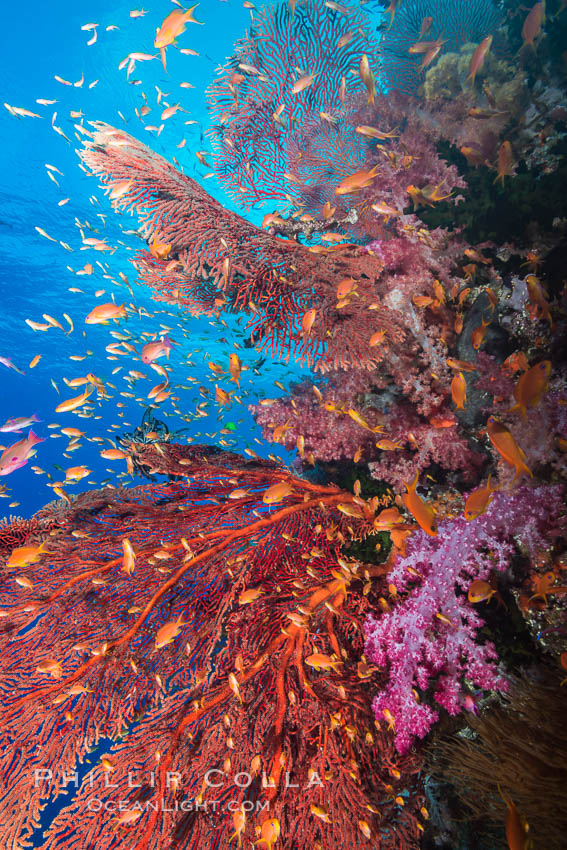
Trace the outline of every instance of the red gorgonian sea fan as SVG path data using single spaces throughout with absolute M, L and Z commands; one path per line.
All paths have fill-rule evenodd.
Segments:
M 287 145 L 308 115 L 331 114 L 336 121 L 346 116 L 345 97 L 366 91 L 358 73 L 362 57 L 366 55 L 372 64 L 378 46 L 371 34 L 371 22 L 359 9 L 343 4 L 337 9 L 321 0 L 307 0 L 303 3 L 264 6 L 255 16 L 253 31 L 236 43 L 234 56 L 218 70 L 218 76 L 207 92 L 210 113 L 214 126 L 209 132 L 215 156 L 215 171 L 225 190 L 246 208 L 267 199 L 293 202 L 297 195 L 296 181 L 288 166 Z M 313 81 L 304 88 L 294 92 L 294 85 L 313 74 Z
M 373 368 L 384 359 L 387 345 L 399 353 L 405 336 L 403 311 L 379 304 L 380 295 L 388 288 L 387 278 L 382 278 L 383 262 L 354 245 L 310 249 L 294 241 L 270 235 L 220 205 L 197 184 L 132 136 L 101 123 L 94 123 L 95 131 L 80 155 L 91 171 L 101 175 L 106 186 L 121 186 L 121 198 L 112 202 L 117 208 L 137 211 L 142 217 L 142 230 L 149 242 L 151 233 L 167 249 L 162 259 L 145 250 L 133 259 L 143 283 L 152 287 L 160 297 L 190 309 L 195 314 L 231 309 L 247 310 L 254 314 L 249 326 L 252 343 L 276 357 L 295 355 L 314 369 L 345 368 Z M 337 285 L 348 277 L 358 281 L 359 297 L 337 307 Z M 384 330 L 385 347 L 371 348 L 368 342 L 377 325 Z M 307 330 L 303 321 L 310 310 L 314 311 Z M 380 315 L 367 311 L 373 302 Z
M 2 847 L 21 848 L 42 837 L 41 850 L 133 848 L 141 850 L 228 848 L 235 838 L 285 850 L 321 846 L 334 850 L 354 847 L 365 837 L 384 850 L 405 850 L 418 846 L 420 797 L 417 779 L 419 757 L 394 753 L 392 735 L 373 720 L 370 705 L 376 673 L 362 658 L 364 620 L 382 591 L 384 568 L 341 557 L 342 544 L 371 532 L 377 506 L 331 486 L 314 485 L 269 462 L 198 446 L 129 444 L 132 457 L 152 471 L 176 476 L 170 483 L 83 493 L 58 514 L 59 528 L 48 537 L 48 554 L 27 567 L 2 567 L 0 661 L 3 784 L 0 794 Z M 71 783 L 71 798 L 59 795 Z

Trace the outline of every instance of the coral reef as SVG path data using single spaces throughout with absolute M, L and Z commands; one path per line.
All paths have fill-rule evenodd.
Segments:
M 388 683 L 375 698 L 373 705 L 378 720 L 388 717 L 396 735 L 396 746 L 401 753 L 409 751 L 414 737 L 424 737 L 439 716 L 426 697 L 432 679 L 435 684 L 434 700 L 451 714 L 458 714 L 466 704 L 465 680 L 475 687 L 485 690 L 506 689 L 505 679 L 498 672 L 494 646 L 487 642 L 481 644 L 478 634 L 482 621 L 465 595 L 473 581 L 487 580 L 494 571 L 503 572 L 509 568 L 515 551 L 515 538 L 525 554 L 532 557 L 545 545 L 550 529 L 556 527 L 564 510 L 564 492 L 562 487 L 542 487 L 536 489 L 522 488 L 511 494 L 497 493 L 484 514 L 471 522 L 462 517 L 440 524 L 437 537 L 430 538 L 421 529 L 409 538 L 405 554 L 397 559 L 388 577 L 397 597 L 392 610 L 376 618 L 371 614 L 365 625 L 366 651 L 370 660 L 388 669 Z
M 362 656 L 362 624 L 371 603 L 362 588 L 370 573 L 360 562 L 339 557 L 343 542 L 363 538 L 371 529 L 376 506 L 334 486 L 313 485 L 274 464 L 200 446 L 130 443 L 129 452 L 140 468 L 174 477 L 170 483 L 84 493 L 58 514 L 58 526 L 44 537 L 49 551 L 19 567 L 2 565 L 1 615 L 3 763 L 11 778 L 1 792 L 3 847 L 33 838 L 45 801 L 57 801 L 41 846 L 46 850 L 96 843 L 97 848 L 117 847 L 135 823 L 137 849 L 160 848 L 182 840 L 186 848 L 228 847 L 232 830 L 247 841 L 277 821 L 280 847 L 310 846 L 320 837 L 329 849 L 356 845 L 362 832 L 385 848 L 414 847 L 420 826 L 419 755 L 397 756 L 390 737 L 374 724 L 370 707 L 372 673 Z M 68 806 L 60 799 L 67 772 L 76 770 L 89 752 L 92 765 Z M 110 830 L 95 801 L 128 800 Z M 186 810 L 181 801 L 194 798 L 200 805 Z
M 432 750 L 429 767 L 435 774 L 451 782 L 458 792 L 461 804 L 459 815 L 473 821 L 477 846 L 484 846 L 483 835 L 490 821 L 500 824 L 504 823 L 508 810 L 507 801 L 511 801 L 529 824 L 529 836 L 535 840 L 537 846 L 543 843 L 552 850 L 561 850 L 565 843 L 567 803 L 566 795 L 567 781 L 566 768 L 567 740 L 565 726 L 565 696 L 557 671 L 547 666 L 536 673 L 512 678 L 508 692 L 499 704 L 491 705 L 477 715 L 468 715 L 468 729 L 450 738 L 440 739 Z M 493 834 L 487 846 L 496 846 Z M 503 829 L 496 840 L 503 841 Z
M 440 55 L 458 50 L 462 45 L 470 42 L 479 43 L 487 36 L 495 32 L 502 22 L 501 12 L 492 0 L 406 0 L 400 4 L 393 2 L 384 17 L 380 45 L 381 60 L 379 70 L 379 81 L 388 89 L 397 89 L 412 94 L 422 82 L 423 54 L 410 54 L 410 48 L 420 42 L 440 42 Z
M 350 6 L 339 12 L 320 0 L 307 0 L 301 4 L 281 4 L 265 6 L 255 16 L 253 30 L 235 45 L 235 54 L 217 73 L 217 78 L 208 90 L 207 95 L 213 127 L 209 132 L 214 153 L 215 172 L 228 193 L 246 207 L 266 199 L 293 200 L 297 179 L 287 162 L 287 142 L 310 117 L 321 123 L 320 113 L 332 114 L 334 121 L 344 116 L 345 96 L 363 91 L 361 79 L 351 72 L 357 69 L 363 56 L 374 57 L 378 48 L 370 34 L 370 22 L 362 11 Z

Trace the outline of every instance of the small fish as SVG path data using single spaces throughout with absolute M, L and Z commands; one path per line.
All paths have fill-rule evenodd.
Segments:
M 8 419 L 4 425 L 0 427 L 0 432 L 7 433 L 18 433 L 30 427 L 32 423 L 36 423 L 41 421 L 35 413 L 30 417 L 21 417 L 10 419 Z
M 329 812 L 326 806 L 322 804 L 311 803 L 310 807 L 310 811 L 313 815 L 321 820 L 326 823 L 330 824 L 332 823 Z
M 516 403 L 509 412 L 519 410 L 525 422 L 526 416 L 527 408 L 536 407 L 540 402 L 547 391 L 551 374 L 551 361 L 546 360 L 535 365 L 521 375 L 518 380 L 514 389 L 514 396 Z
M 157 30 L 154 42 L 154 47 L 158 49 L 163 49 L 174 43 L 176 38 L 185 31 L 185 24 L 189 22 L 203 24 L 193 17 L 193 12 L 199 4 L 197 3 L 187 10 L 179 9 L 173 10 L 163 21 L 161 25 Z
M 0 364 L 17 372 L 24 376 L 25 372 L 13 364 L 9 358 L 0 355 Z
M 420 526 L 429 536 L 437 536 L 437 524 L 435 512 L 432 507 L 423 501 L 417 492 L 417 486 L 419 478 L 419 472 L 416 472 L 414 480 L 410 483 L 406 483 L 407 493 L 402 495 L 403 504 L 416 520 Z
M 475 350 L 479 350 L 483 343 L 486 335 L 487 329 L 490 325 L 490 321 L 485 321 L 484 317 L 483 317 L 480 325 L 473 329 L 471 336 L 472 345 Z
M 466 402 L 466 380 L 462 372 L 458 372 L 453 378 L 451 384 L 451 392 L 452 398 L 457 410 L 465 410 L 464 406 Z
M 512 147 L 510 141 L 504 141 L 499 148 L 497 156 L 497 175 L 494 181 L 496 183 L 499 179 L 504 187 L 504 178 L 511 175 L 513 170 L 514 160 Z
M 231 353 L 229 356 L 229 372 L 231 376 L 231 380 L 235 381 L 239 387 L 240 385 L 240 378 L 242 367 L 242 363 L 240 359 L 236 353 Z
M 370 169 L 362 170 L 354 173 L 341 181 L 335 189 L 335 194 L 340 196 L 356 192 L 371 185 L 380 168 L 379 164 Z
M 125 537 L 122 541 L 123 555 L 121 571 L 123 571 L 128 575 L 132 575 L 135 566 L 136 554 L 134 549 L 129 539 Z
M 155 637 L 155 650 L 160 649 L 172 642 L 180 633 L 186 623 L 182 622 L 182 618 L 180 615 L 177 620 L 168 622 L 159 628 Z
M 45 548 L 46 544 L 44 540 L 39 546 L 31 545 L 14 548 L 6 562 L 6 567 L 24 567 L 39 562 L 44 554 L 49 554 Z
M 370 347 L 374 347 L 383 343 L 385 339 L 386 334 L 386 330 L 378 330 L 370 337 L 369 344 Z
M 109 320 L 123 318 L 127 316 L 127 313 L 124 304 L 118 305 L 113 302 L 103 304 L 99 305 L 90 312 L 85 319 L 85 324 L 107 324 Z
M 82 465 L 69 468 L 65 471 L 66 475 L 66 481 L 67 483 L 75 481 L 77 482 L 81 480 L 91 474 L 92 470 L 90 470 L 87 466 Z
M 240 594 L 238 599 L 239 605 L 249 604 L 257 600 L 264 592 L 261 588 L 256 588 L 247 590 Z
M 317 670 L 332 669 L 337 672 L 338 665 L 342 665 L 342 661 L 334 660 L 327 655 L 319 653 L 313 653 L 305 659 L 305 663 Z
M 508 808 L 505 825 L 505 832 L 509 850 L 525 850 L 528 846 L 527 834 L 529 829 L 527 821 L 520 816 L 513 801 L 502 797 Z
M 306 89 L 311 86 L 318 75 L 318 73 L 314 73 L 307 75 L 303 76 L 296 81 L 292 87 L 292 94 L 298 94 Z
M 471 521 L 485 512 L 489 505 L 495 488 L 491 487 L 490 481 L 491 477 L 489 474 L 488 480 L 486 484 L 473 490 L 468 496 L 465 503 L 464 514 L 466 520 Z
M 476 580 L 471 583 L 468 589 L 467 597 L 469 602 L 476 604 L 480 602 L 488 601 L 496 592 L 489 583 L 483 580 Z
M 34 452 L 35 446 L 44 441 L 44 438 L 40 438 L 30 429 L 28 437 L 17 442 L 5 449 L 0 457 L 0 476 L 7 475 L 24 466 L 30 458 Z
M 449 367 L 454 370 L 472 372 L 477 371 L 478 367 L 474 364 L 470 362 L 466 361 L 459 360 L 454 358 L 447 358 L 446 362 Z
M 173 346 L 171 341 L 166 334 L 163 338 L 157 341 L 148 343 L 142 347 L 141 358 L 143 363 L 147 365 L 151 363 L 155 360 L 164 355 L 169 359 L 169 353 Z
M 317 309 L 311 308 L 304 314 L 301 320 L 301 330 L 303 335 L 308 336 L 311 331 L 317 315 Z
M 538 278 L 533 274 L 528 274 L 525 280 L 527 286 L 530 305 L 528 311 L 531 318 L 544 319 L 548 320 L 551 328 L 553 327 L 553 322 L 550 311 L 548 302 L 543 288 Z
M 493 417 L 489 417 L 487 424 L 487 433 L 492 444 L 498 453 L 507 464 L 515 468 L 515 480 L 522 474 L 526 474 L 533 478 L 532 472 L 525 463 L 525 454 L 517 444 L 513 436 L 507 427 Z
M 493 36 L 489 35 L 482 40 L 473 53 L 469 67 L 469 74 L 467 78 L 471 80 L 473 86 L 474 86 L 476 75 L 481 69 L 485 61 L 486 56 L 490 49 L 493 40 Z
M 263 497 L 263 502 L 269 505 L 283 501 L 288 496 L 293 492 L 291 484 L 286 481 L 282 481 L 273 485 L 264 492 Z
M 535 41 L 541 33 L 545 20 L 545 0 L 541 2 L 536 3 L 525 18 L 522 29 L 523 46 L 529 46 L 535 49 Z
M 376 95 L 376 83 L 375 78 L 371 70 L 367 56 L 363 55 L 360 62 L 359 71 L 360 77 L 366 87 L 368 94 L 367 104 L 369 105 L 374 103 Z
M 263 846 L 267 850 L 272 850 L 273 846 L 277 843 L 281 831 L 279 822 L 276 818 L 271 818 L 264 821 L 261 828 L 260 837 L 255 843 L 255 847 Z
M 168 258 L 172 248 L 171 244 L 159 241 L 157 230 L 153 236 L 152 240 L 148 245 L 150 253 L 155 259 L 162 260 Z
M 86 403 L 86 402 L 94 390 L 94 386 L 90 388 L 80 395 L 64 401 L 59 404 L 56 408 L 56 412 L 69 412 L 74 410 Z

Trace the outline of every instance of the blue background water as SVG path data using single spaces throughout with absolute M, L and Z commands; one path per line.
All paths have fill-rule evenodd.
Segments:
M 175 388 L 180 411 L 192 414 L 203 399 L 197 388 L 202 384 L 215 393 L 205 355 L 226 368 L 234 339 L 242 345 L 242 331 L 229 316 L 229 330 L 151 300 L 151 290 L 137 286 L 128 255 L 140 245 L 138 237 L 122 235 L 117 217 L 95 179 L 79 169 L 73 123 L 97 119 L 125 129 L 171 160 L 174 155 L 187 174 L 202 182 L 208 169 L 198 163 L 194 151 L 208 149 L 202 134 L 208 124 L 204 91 L 235 41 L 250 24 L 250 12 L 239 3 L 203 0 L 194 14 L 205 26 L 189 24 L 177 46 L 197 50 L 201 56 L 189 56 L 169 47 L 166 74 L 159 59 L 138 63 L 129 80 L 142 80 L 140 85 L 129 84 L 117 65 L 132 51 L 152 53 L 156 28 L 175 6 L 165 2 L 91 2 L 78 4 L 60 0 L 53 5 L 34 0 L 4 8 L 0 44 L 3 67 L 0 101 L 39 113 L 43 118 L 14 118 L 3 106 L 0 110 L 0 133 L 2 138 L 0 228 L 0 353 L 26 372 L 23 376 L 0 365 L 0 420 L 36 413 L 42 421 L 35 426 L 36 433 L 45 439 L 28 465 L 0 479 L 8 490 L 0 502 L 0 515 L 28 516 L 55 496 L 47 485 L 66 476 L 57 469 L 86 464 L 94 473 L 79 483 L 64 486 L 72 495 L 110 478 L 117 485 L 125 461 L 104 461 L 99 453 L 105 446 L 83 440 L 81 449 L 64 458 L 67 440 L 58 429 L 77 426 L 89 436 L 112 437 L 139 424 L 145 406 L 118 394 L 131 389 L 122 376 L 131 368 L 149 375 L 131 390 L 142 399 L 161 378 L 132 356 L 108 361 L 105 346 L 114 341 L 109 331 L 160 331 L 160 322 L 172 328 L 171 337 L 182 344 L 171 352 L 171 382 L 187 388 Z M 246 407 L 260 396 L 281 396 L 273 381 L 288 383 L 302 372 L 296 364 L 273 363 L 268 359 L 258 375 L 249 370 L 242 375 L 242 405 L 234 404 L 223 419 L 237 423 L 234 450 L 242 451 L 248 446 L 265 456 L 272 451 L 289 461 L 295 456 L 275 445 L 253 441 L 262 436 Z M 108 263 L 114 281 L 122 271 L 133 285 L 135 304 L 151 313 L 153 318 L 130 318 L 119 325 L 87 326 L 83 319 L 97 304 L 109 301 L 113 293 L 117 303 L 133 300 L 126 289 L 105 278 L 96 261 Z M 79 418 L 73 413 L 54 413 L 58 403 L 83 391 L 67 387 L 62 380 L 84 376 L 88 371 L 116 385 L 109 399 L 95 402 L 95 418 Z M 217 442 L 204 434 L 219 431 L 218 407 L 211 401 L 208 417 L 187 423 L 174 413 L 169 399 L 155 412 L 170 428 L 189 427 L 187 434 L 198 441 Z M 145 131 L 134 110 L 143 106 L 142 90 L 153 110 L 144 121 L 158 125 L 163 105 L 157 106 L 155 85 L 161 89 L 168 104 L 180 103 L 184 110 L 167 121 L 161 136 Z M 75 218 L 101 231 L 84 235 L 104 237 L 112 245 L 123 242 L 113 254 L 83 249 Z M 45 312 L 67 326 L 63 312 L 71 316 L 76 329 L 68 336 L 57 328 L 35 333 L 25 322 L 26 317 L 41 323 Z M 207 190 L 228 207 L 232 206 L 214 178 L 203 180 Z M 86 46 L 93 33 L 80 28 L 91 21 L 99 24 L 96 44 Z M 238 350 L 244 363 L 253 363 L 260 356 L 252 348 Z M 66 266 L 78 271 L 88 262 L 96 267 L 91 276 L 78 276 Z M 7 447 L 25 434 L 0 434 L 0 443 Z M 84 75 L 83 87 L 63 85 L 54 79 L 54 74 L 75 83 Z M 52 129 L 52 113 L 57 112 L 54 122 L 72 140 L 70 144 Z M 121 217 L 124 229 L 136 229 L 138 219 Z M 147 15 L 132 20 L 129 10 L 147 8 Z M 83 355 L 88 348 L 94 353 L 81 362 L 68 359 L 70 355 Z M 47 162 L 64 174 L 53 173 L 59 187 L 48 177 Z M 34 228 L 41 227 L 58 242 L 45 240 Z M 35 98 L 58 99 L 54 105 L 38 105 Z M 43 357 L 32 371 L 28 364 L 37 353 Z M 224 389 L 234 389 L 227 376 L 219 382 Z M 190 350 L 203 349 L 191 356 L 192 366 L 184 365 Z M 70 118 L 70 111 L 83 111 L 83 119 Z M 179 88 L 183 80 L 193 84 L 193 89 Z M 45 470 L 45 474 L 34 474 L 33 464 Z M 183 149 L 175 147 L 184 137 L 188 141 Z M 74 249 L 71 253 L 59 244 L 59 239 Z M 69 292 L 70 286 L 80 288 L 84 294 Z M 70 202 L 60 207 L 57 202 L 69 196 Z M 258 224 L 263 213 L 258 211 L 252 217 Z M 97 299 L 94 293 L 101 288 L 107 291 Z M 120 29 L 107 32 L 105 27 L 114 24 Z M 106 229 L 97 214 L 106 215 Z M 119 418 L 117 402 L 125 405 Z M 229 344 L 218 342 L 223 335 Z

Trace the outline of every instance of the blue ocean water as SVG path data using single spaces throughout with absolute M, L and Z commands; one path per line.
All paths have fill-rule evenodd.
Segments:
M 142 400 L 160 378 L 134 356 L 110 360 L 105 346 L 115 341 L 109 331 L 162 332 L 164 324 L 177 344 L 170 355 L 171 376 L 180 413 L 190 416 L 204 400 L 197 387 L 213 388 L 206 357 L 226 368 L 233 343 L 243 344 L 243 334 L 234 317 L 224 316 L 229 328 L 153 301 L 149 289 L 137 285 L 128 257 L 143 244 L 136 235 L 125 236 L 121 229 L 136 230 L 137 218 L 115 216 L 96 179 L 80 170 L 74 125 L 97 119 L 126 130 L 169 159 L 174 155 L 185 173 L 202 183 L 225 207 L 233 206 L 215 179 L 203 179 L 208 169 L 198 162 L 194 152 L 208 148 L 203 133 L 208 125 L 204 92 L 218 66 L 230 53 L 234 41 L 250 24 L 250 12 L 239 4 L 209 0 L 200 4 L 195 14 L 205 25 L 190 24 L 177 45 L 194 50 L 198 56 L 167 50 L 167 74 L 159 59 L 138 62 L 129 82 L 119 64 L 131 51 L 158 55 L 152 46 L 156 27 L 171 9 L 167 3 L 148 9 L 134 2 L 58 3 L 54 6 L 34 1 L 7 9 L 0 37 L 3 66 L 1 102 L 36 113 L 42 117 L 15 117 L 5 108 L 0 109 L 0 131 L 3 142 L 0 226 L 0 293 L 0 356 L 9 358 L 25 375 L 0 365 L 0 420 L 36 414 L 35 432 L 44 439 L 32 460 L 0 481 L 6 489 L 0 502 L 1 515 L 28 516 L 55 497 L 48 484 L 65 479 L 64 469 L 85 464 L 93 473 L 78 483 L 64 485 L 70 496 L 108 481 L 117 485 L 124 463 L 103 461 L 99 453 L 116 435 L 133 430 L 143 415 L 145 404 L 119 394 L 132 389 L 123 378 L 131 368 L 148 374 L 131 391 Z M 240 398 L 222 417 L 237 427 L 226 439 L 237 452 L 249 447 L 261 455 L 278 454 L 288 462 L 293 456 L 280 447 L 265 443 L 246 406 L 259 398 L 281 393 L 273 385 L 275 379 L 287 385 L 303 371 L 298 365 L 272 362 L 269 358 L 258 372 L 243 371 Z M 64 384 L 89 372 L 114 385 L 107 398 L 97 401 L 91 418 L 55 412 L 58 403 L 83 391 Z M 221 424 L 214 401 L 208 405 L 208 417 L 184 422 L 166 399 L 153 413 L 172 430 L 187 427 L 186 435 L 198 442 L 216 442 Z M 99 302 L 134 303 L 149 314 L 106 326 L 85 326 L 84 318 Z M 157 124 L 161 109 L 156 104 L 158 87 L 165 101 L 183 108 L 167 121 L 161 136 L 145 131 L 135 112 L 148 98 Z M 70 328 L 62 313 L 69 314 L 75 329 L 35 331 L 24 320 L 45 324 L 44 313 Z M 80 449 L 64 457 L 68 441 L 59 429 L 77 427 L 86 432 Z M 103 237 L 117 249 L 112 254 L 83 249 L 81 229 L 85 236 Z M 242 348 L 238 354 L 249 367 L 261 358 L 255 350 Z M 0 444 L 8 447 L 26 434 L 0 433 Z M 96 43 L 86 45 L 95 32 L 82 26 L 98 23 Z M 76 275 L 88 262 L 95 267 L 92 275 Z M 129 278 L 133 297 L 118 276 L 120 271 Z M 260 224 L 262 213 L 254 210 L 249 217 Z M 28 365 L 37 354 L 42 356 L 35 369 Z M 68 359 L 91 352 L 82 362 Z M 133 9 L 148 13 L 130 18 Z M 105 444 L 88 441 L 92 437 L 105 439 Z M 37 104 L 37 99 L 56 101 L 47 105 Z M 97 260 L 109 266 L 107 277 Z M 41 236 L 38 226 L 54 240 Z M 59 83 L 55 75 L 73 84 Z M 176 147 L 185 138 L 185 148 Z M 53 129 L 59 127 L 67 139 Z

